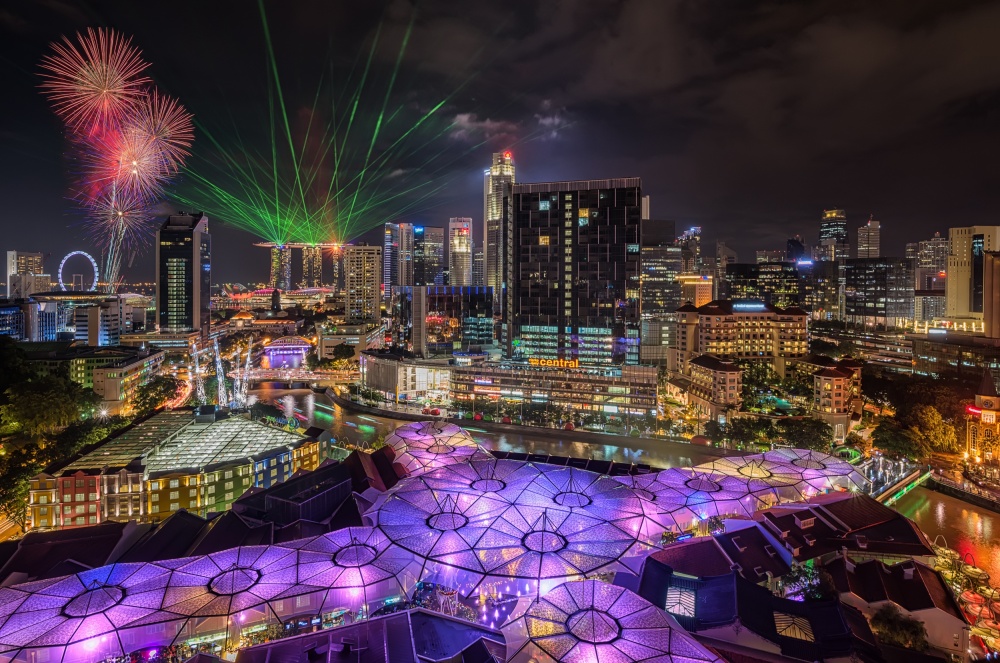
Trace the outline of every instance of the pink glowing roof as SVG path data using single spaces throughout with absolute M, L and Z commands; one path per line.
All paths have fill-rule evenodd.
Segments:
M 508 645 L 508 659 L 509 663 L 544 662 L 653 662 L 672 663 L 714 662 L 720 660 L 686 633 L 662 610 L 625 588 L 593 580 L 562 584 L 531 603 L 521 615 L 507 624 L 503 629 Z

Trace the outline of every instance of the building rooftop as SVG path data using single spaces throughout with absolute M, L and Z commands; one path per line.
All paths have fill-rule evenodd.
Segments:
M 303 439 L 299 436 L 240 417 L 232 417 L 205 424 L 195 422 L 192 412 L 187 410 L 161 412 L 99 445 L 92 450 L 58 469 L 55 474 L 69 474 L 79 471 L 92 471 L 107 468 L 124 468 L 139 462 L 151 476 L 183 469 L 201 468 L 250 458 L 281 447 L 295 445 Z
M 688 363 L 716 372 L 739 373 L 743 370 L 733 361 L 722 359 L 710 354 L 704 354 L 691 359 Z
M 890 601 L 910 612 L 929 609 L 939 609 L 960 620 L 964 618 L 950 591 L 941 577 L 934 569 L 918 562 L 910 561 L 888 566 L 878 559 L 857 563 L 843 557 L 838 557 L 824 565 L 824 569 L 830 574 L 838 591 L 842 593 L 853 593 L 869 604 Z
M 768 312 L 780 315 L 809 315 L 804 310 L 796 306 L 782 308 L 757 300 L 715 300 L 696 308 L 689 304 L 681 307 L 677 312 L 687 312 L 696 311 L 701 315 L 729 315 L 745 313 L 763 313 Z
M 831 493 L 814 497 L 807 503 L 783 505 L 760 511 L 755 516 L 792 554 L 799 561 L 811 559 L 844 549 L 875 554 L 910 556 L 931 556 L 933 552 L 927 538 L 912 521 L 867 495 L 855 493 Z

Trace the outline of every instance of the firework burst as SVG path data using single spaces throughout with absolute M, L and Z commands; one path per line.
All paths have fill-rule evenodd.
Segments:
M 43 70 L 41 86 L 58 116 L 75 132 L 88 132 L 97 128 L 119 125 L 145 94 L 145 88 L 150 82 L 142 73 L 149 65 L 141 57 L 140 51 L 131 45 L 131 40 L 111 30 L 88 28 L 85 34 L 78 33 L 76 45 L 64 36 L 63 41 L 52 44 L 53 53 L 44 57 L 41 65 Z
M 76 45 L 66 38 L 52 45 L 53 52 L 42 60 L 42 89 L 51 102 L 56 113 L 65 123 L 77 172 L 71 197 L 86 210 L 88 227 L 104 253 L 104 279 L 113 289 L 118 280 L 123 254 L 138 247 L 150 234 L 151 207 L 163 196 L 166 187 L 183 166 L 193 140 L 192 116 L 175 100 L 157 92 L 142 73 L 148 66 L 129 39 L 113 31 L 98 28 L 77 35 Z

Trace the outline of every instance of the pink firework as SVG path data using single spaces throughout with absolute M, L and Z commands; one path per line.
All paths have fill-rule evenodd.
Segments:
M 62 42 L 53 44 L 53 54 L 45 56 L 41 65 L 43 69 L 41 86 L 52 104 L 57 115 L 74 131 L 88 133 L 98 126 L 119 125 L 144 95 L 149 79 L 140 74 L 149 66 L 141 57 L 140 51 L 131 45 L 131 39 L 109 29 L 88 28 L 85 34 L 77 33 L 77 45 L 64 36 Z
M 160 94 L 154 89 L 143 99 L 133 120 L 132 130 L 149 137 L 157 147 L 163 160 L 162 167 L 168 174 L 173 175 L 180 169 L 186 157 L 190 154 L 189 150 L 194 138 L 191 114 L 173 98 Z
M 149 227 L 150 215 L 146 201 L 138 196 L 122 191 L 105 190 L 90 200 L 88 206 L 91 213 L 87 220 L 87 225 L 92 236 L 102 250 L 108 250 L 117 245 L 135 246 L 141 243 Z

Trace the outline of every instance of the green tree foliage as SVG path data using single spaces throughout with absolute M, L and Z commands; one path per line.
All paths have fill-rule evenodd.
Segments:
M 726 427 L 714 420 L 709 420 L 704 425 L 704 435 L 710 440 L 715 443 L 720 443 L 727 439 L 726 431 Z
M 879 449 L 888 456 L 898 458 L 903 457 L 915 459 L 921 459 L 929 455 L 932 450 L 930 444 L 925 437 L 902 425 L 895 418 L 883 417 L 872 433 L 872 442 L 874 447 Z
M 919 651 L 925 651 L 928 647 L 926 626 L 922 622 L 912 617 L 905 615 L 892 603 L 887 603 L 873 614 L 870 621 L 872 629 L 881 642 L 896 646 Z
M 932 405 L 918 404 L 910 410 L 907 416 L 907 420 L 910 424 L 910 428 L 913 433 L 923 438 L 934 451 L 953 453 L 958 451 L 958 444 L 955 426 L 944 420 L 936 408 Z
M 86 389 L 65 377 L 53 375 L 43 375 L 34 377 L 16 386 L 9 387 L 5 392 L 6 405 L 0 406 L 0 416 L 6 425 L 13 425 L 28 437 L 36 440 L 50 436 L 80 418 L 83 414 L 92 413 L 100 401 L 92 390 Z
M 744 446 L 763 444 L 768 444 L 773 440 L 775 433 L 773 425 L 769 419 L 754 417 L 737 417 L 730 420 L 726 427 L 726 432 L 729 439 L 736 444 Z
M 795 448 L 828 452 L 833 440 L 833 430 L 827 422 L 818 419 L 808 418 L 786 418 L 778 421 L 776 427 L 778 435 L 785 443 Z
M 355 346 L 347 343 L 340 343 L 332 348 L 332 360 L 336 361 L 339 360 L 353 360 L 355 357 Z
M 854 432 L 850 432 L 845 439 L 845 445 L 855 449 L 866 457 L 870 456 L 872 448 L 872 441 L 870 437 L 865 437 Z
M 165 375 L 159 375 L 152 378 L 138 388 L 133 404 L 135 411 L 141 414 L 147 414 L 161 407 L 180 393 L 183 387 L 183 382 L 171 376 Z
M 794 566 L 789 573 L 782 576 L 781 581 L 786 597 L 798 600 L 813 601 L 826 601 L 837 597 L 838 593 L 832 578 L 826 571 L 816 567 L 804 564 Z
M 740 366 L 743 370 L 741 395 L 743 403 L 742 409 L 750 411 L 761 408 L 773 387 L 779 383 L 780 379 L 768 363 L 763 361 L 755 361 L 750 360 L 741 362 Z

